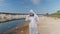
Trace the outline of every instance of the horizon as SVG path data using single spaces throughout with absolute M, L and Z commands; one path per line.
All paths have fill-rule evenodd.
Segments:
M 44 14 L 49 13 L 50 14 L 58 11 L 59 9 L 60 11 L 60 0 L 0 0 L 0 12 L 7 12 L 20 13 L 28 13 L 30 10 L 31 9 L 38 14 Z

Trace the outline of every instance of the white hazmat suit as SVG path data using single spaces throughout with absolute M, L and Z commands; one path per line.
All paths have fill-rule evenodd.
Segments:
M 32 11 L 34 10 L 30 10 L 30 12 L 28 12 L 34 14 L 34 16 L 30 16 L 29 14 L 26 18 L 26 21 L 30 21 L 29 26 L 29 34 L 38 34 L 38 31 L 37 24 L 39 20 L 38 16 Z

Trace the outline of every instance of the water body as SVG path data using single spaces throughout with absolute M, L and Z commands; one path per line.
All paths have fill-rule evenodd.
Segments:
M 19 25 L 25 21 L 25 19 L 19 19 L 21 20 L 10 21 L 11 22 L 0 23 L 0 33 L 6 32 L 7 31 L 17 26 L 18 25 Z

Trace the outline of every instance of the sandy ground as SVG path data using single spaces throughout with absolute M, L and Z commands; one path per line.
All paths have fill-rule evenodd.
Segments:
M 38 24 L 38 28 L 39 34 L 60 34 L 60 19 L 56 18 L 48 17 L 44 16 L 40 16 L 39 19 L 40 20 Z M 23 23 L 23 26 L 19 26 L 18 31 L 17 30 L 16 34 L 29 34 L 29 30 L 28 23 L 27 21 L 24 25 Z
M 40 21 L 38 25 L 39 33 L 42 34 L 60 34 L 60 19 L 54 17 L 50 17 L 43 16 L 39 17 Z
M 28 24 L 30 23 L 27 22 L 25 23 L 24 23 L 18 26 L 18 28 L 16 34 L 29 34 L 29 25 Z

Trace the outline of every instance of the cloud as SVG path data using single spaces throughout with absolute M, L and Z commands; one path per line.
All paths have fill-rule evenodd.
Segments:
M 39 4 L 40 0 L 30 0 L 32 3 L 36 5 Z

